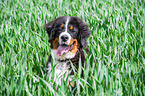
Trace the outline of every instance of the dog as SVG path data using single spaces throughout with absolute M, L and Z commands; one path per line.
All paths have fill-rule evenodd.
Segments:
M 78 68 L 79 68 L 79 58 L 81 58 L 81 62 L 82 66 L 83 66 L 85 59 L 84 51 L 82 50 L 86 49 L 87 54 L 89 51 L 88 47 L 87 46 L 86 39 L 90 36 L 91 32 L 87 24 L 83 22 L 80 18 L 73 16 L 61 16 L 57 18 L 44 25 L 46 31 L 47 31 L 49 38 L 49 40 L 48 40 L 50 44 L 51 54 L 48 59 L 46 68 L 49 79 L 54 76 L 54 80 L 57 82 L 55 83 L 61 85 L 61 79 L 59 78 L 64 78 L 65 81 L 69 74 L 69 76 L 68 80 L 71 81 L 73 76 L 74 76 L 74 71 L 72 68 L 72 64 L 77 72 Z M 52 75 L 52 70 L 54 70 L 54 72 L 53 76 Z M 51 63 L 53 60 L 53 64 Z M 52 69 L 53 68 L 55 69 Z

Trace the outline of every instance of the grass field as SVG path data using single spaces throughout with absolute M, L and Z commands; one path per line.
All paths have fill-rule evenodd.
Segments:
M 46 62 L 50 53 L 50 48 L 48 42 L 48 38 L 47 34 L 44 29 L 44 24 L 54 19 L 59 16 L 66 15 L 73 16 L 77 16 L 83 19 L 89 26 L 92 32 L 92 34 L 87 41 L 91 52 L 86 57 L 85 65 L 84 74 L 83 78 L 80 78 L 80 72 L 79 70 L 74 79 L 76 86 L 75 90 L 77 94 L 75 95 L 88 96 L 145 96 L 145 0 L 78 0 L 13 0 L 0 0 L 0 95 L 5 96 L 48 96 L 61 95 L 70 96 L 74 94 L 71 87 L 67 87 L 67 83 L 62 80 L 62 85 L 56 89 L 56 84 L 52 80 L 50 81 L 46 78 L 45 71 Z

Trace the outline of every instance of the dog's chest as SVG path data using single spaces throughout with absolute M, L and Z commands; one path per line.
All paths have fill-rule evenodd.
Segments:
M 68 80 L 71 81 L 73 76 L 72 74 L 71 74 L 73 70 L 71 68 L 71 63 L 73 63 L 69 61 L 71 60 L 67 60 L 75 57 L 75 54 L 73 54 L 70 52 L 69 52 L 66 54 L 61 56 L 57 56 L 56 53 L 57 50 L 53 50 L 52 48 L 51 52 L 51 56 L 53 61 L 53 64 L 51 64 L 50 60 L 48 63 L 48 69 L 47 67 L 49 79 L 53 79 L 51 78 L 54 77 L 54 81 L 56 81 L 56 83 L 60 85 L 61 83 L 61 79 L 62 77 L 65 81 L 68 76 Z M 65 60 L 64 61 L 64 62 L 61 61 Z
M 68 65 L 69 61 L 63 62 L 56 61 L 52 63 L 54 64 L 52 66 L 50 62 L 48 65 L 48 75 L 50 80 L 53 76 L 54 77 L 54 81 L 57 82 L 55 83 L 61 85 L 61 79 L 62 77 L 65 81 L 66 80 L 67 76 L 70 81 L 72 76 L 70 78 L 69 74 L 70 74 L 72 70 L 70 70 L 70 65 Z
M 62 75 L 66 74 L 64 73 L 69 74 L 70 72 L 69 68 L 71 68 L 68 66 L 68 62 L 58 62 L 58 60 L 54 66 L 55 68 L 55 73 L 57 76 Z

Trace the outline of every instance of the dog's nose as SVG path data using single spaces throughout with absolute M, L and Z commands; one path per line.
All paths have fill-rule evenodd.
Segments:
M 69 37 L 66 35 L 62 35 L 61 38 L 64 42 L 67 41 Z

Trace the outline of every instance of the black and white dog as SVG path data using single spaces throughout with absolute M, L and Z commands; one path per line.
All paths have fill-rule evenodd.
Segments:
M 47 32 L 49 37 L 49 41 L 51 49 L 51 54 L 47 62 L 47 73 L 50 79 L 52 75 L 51 71 L 53 67 L 54 69 L 54 79 L 55 79 L 57 84 L 61 84 L 60 78 L 66 78 L 69 74 L 69 80 L 71 81 L 74 74 L 74 72 L 71 65 L 72 63 L 76 70 L 78 69 L 79 58 L 81 58 L 82 63 L 82 67 L 85 60 L 85 58 L 83 50 L 85 48 L 87 53 L 88 50 L 86 40 L 88 38 L 91 33 L 91 32 L 87 24 L 83 22 L 80 18 L 71 16 L 61 16 L 50 22 L 45 25 L 45 28 Z M 51 59 L 53 60 L 53 64 L 51 64 Z

